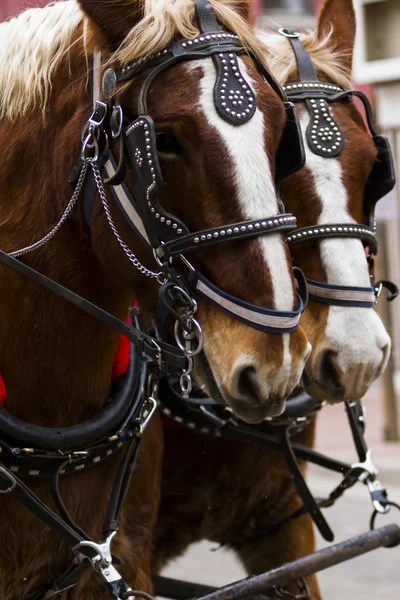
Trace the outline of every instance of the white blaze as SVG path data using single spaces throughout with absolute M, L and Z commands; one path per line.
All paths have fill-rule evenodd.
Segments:
M 260 219 L 276 215 L 278 211 L 278 206 L 274 183 L 268 158 L 265 148 L 264 134 L 265 130 L 263 114 L 258 108 L 253 116 L 246 124 L 235 126 L 222 119 L 217 113 L 214 102 L 214 89 L 216 78 L 216 70 L 211 58 L 201 61 L 203 76 L 200 81 L 201 94 L 199 103 L 209 123 L 217 130 L 229 153 L 233 165 L 238 201 L 246 219 L 250 220 Z M 286 257 L 284 243 L 280 235 L 273 234 L 259 237 L 259 241 L 263 250 L 264 259 L 271 275 L 273 296 L 276 308 L 280 310 L 293 310 L 294 304 L 294 297 L 290 272 Z M 247 81 L 252 84 L 243 61 L 239 58 L 240 68 Z M 192 68 L 198 68 L 200 63 L 194 63 Z

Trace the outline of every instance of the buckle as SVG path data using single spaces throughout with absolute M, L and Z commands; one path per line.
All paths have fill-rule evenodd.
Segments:
M 288 38 L 298 38 L 300 35 L 301 34 L 294 29 L 292 28 L 280 28 L 279 30 L 278 28 L 278 33 Z
M 98 572 L 106 583 L 116 589 L 121 587 L 121 592 L 128 592 L 132 591 L 112 564 L 111 543 L 117 532 L 115 530 L 102 542 L 98 544 L 88 540 L 84 540 L 74 547 L 73 550 L 78 560 L 85 559 L 89 560 L 95 571 Z M 117 596 L 112 596 L 117 600 L 122 600 L 120 592 Z M 122 591 L 122 586 L 126 588 Z
M 104 121 L 108 109 L 107 104 L 101 101 L 97 100 L 93 111 L 91 115 L 88 120 L 89 125 L 95 128 L 100 127 Z
M 11 485 L 6 489 L 2 489 L 0 486 L 0 494 L 4 494 L 9 493 L 14 490 L 14 489 L 17 485 L 17 481 L 15 477 L 5 468 L 4 467 L 0 467 L 0 482 L 2 477 L 9 481 Z

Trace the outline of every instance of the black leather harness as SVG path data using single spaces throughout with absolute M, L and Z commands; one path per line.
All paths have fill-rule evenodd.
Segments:
M 320 509 L 333 505 L 344 492 L 359 481 L 368 486 L 373 506 L 377 512 L 386 513 L 390 507 L 386 492 L 377 478 L 378 472 L 371 459 L 371 453 L 366 444 L 364 434 L 366 422 L 363 407 L 359 401 L 346 401 L 345 406 L 358 457 L 358 463 L 350 464 L 329 457 L 294 441 L 297 434 L 310 425 L 315 416 L 326 403 L 315 399 L 303 392 L 287 400 L 287 407 L 280 417 L 267 419 L 259 425 L 249 425 L 232 415 L 231 411 L 200 393 L 189 400 L 181 398 L 173 382 L 164 381 L 160 391 L 159 403 L 161 415 L 196 434 L 220 438 L 222 443 L 224 439 L 261 445 L 268 448 L 280 450 L 284 455 L 290 476 L 303 503 L 302 507 L 293 514 L 285 516 L 276 523 L 259 523 L 250 534 L 243 535 L 239 532 L 234 538 L 223 540 L 222 543 L 236 546 L 250 541 L 260 539 L 272 534 L 284 524 L 308 512 L 322 535 L 327 541 L 333 541 L 334 534 Z M 301 472 L 298 460 L 309 462 L 341 474 L 343 478 L 341 482 L 326 499 L 316 499 L 310 490 Z

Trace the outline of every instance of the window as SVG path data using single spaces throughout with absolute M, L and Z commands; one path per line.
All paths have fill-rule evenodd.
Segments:
M 354 68 L 356 80 L 360 83 L 369 83 L 400 80 L 400 38 L 399 34 L 400 28 L 400 0 L 355 0 L 358 26 Z
M 272 10 L 276 10 L 288 12 L 292 13 L 313 14 L 313 4 L 312 0 L 263 0 L 263 7 L 265 12 Z

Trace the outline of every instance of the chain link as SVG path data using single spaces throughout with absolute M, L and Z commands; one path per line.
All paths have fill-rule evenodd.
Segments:
M 151 278 L 158 279 L 162 273 L 158 272 L 154 272 L 147 268 L 140 262 L 121 237 L 113 221 L 103 185 L 100 172 L 95 162 L 89 161 L 91 165 L 96 184 L 109 225 L 123 250 L 128 258 L 138 271 L 144 275 Z
M 80 195 L 87 172 L 88 167 L 88 163 L 85 162 L 80 173 L 74 192 L 58 223 L 54 227 L 51 231 L 38 241 L 28 246 L 14 252 L 10 252 L 10 256 L 17 258 L 43 246 L 51 240 L 55 236 L 71 213 Z

